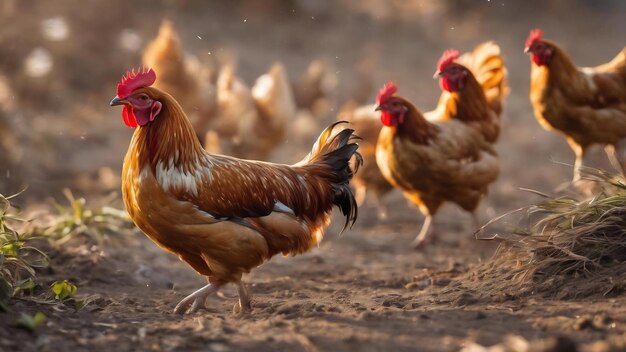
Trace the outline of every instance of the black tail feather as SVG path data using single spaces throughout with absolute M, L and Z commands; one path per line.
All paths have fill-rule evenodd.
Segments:
M 346 121 L 338 121 L 325 129 L 321 134 L 308 157 L 305 159 L 308 164 L 322 164 L 327 166 L 330 172 L 325 176 L 330 179 L 334 192 L 332 201 L 340 210 L 346 219 L 342 232 L 347 228 L 353 226 L 358 216 L 358 206 L 351 187 L 349 183 L 353 176 L 358 170 L 363 163 L 363 159 L 358 150 L 359 145 L 354 142 L 362 138 L 355 135 L 353 129 L 347 128 L 342 130 L 333 136 L 332 131 L 337 125 L 347 123 Z M 355 157 L 354 170 L 350 167 L 350 160 Z

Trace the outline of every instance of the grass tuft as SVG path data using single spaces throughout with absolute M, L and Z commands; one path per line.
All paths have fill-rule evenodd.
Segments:
M 597 169 L 585 168 L 584 173 L 586 179 L 594 182 L 596 191 L 592 197 L 582 199 L 575 196 L 554 197 L 545 195 L 542 201 L 525 209 L 525 214 L 521 222 L 531 224 L 517 229 L 506 235 L 495 235 L 490 239 L 501 239 L 502 243 L 492 259 L 480 265 L 449 287 L 448 292 L 471 292 L 479 297 L 499 300 L 537 294 L 559 299 L 578 298 L 593 295 L 611 296 L 622 293 L 626 287 L 626 183 L 623 177 L 613 175 Z

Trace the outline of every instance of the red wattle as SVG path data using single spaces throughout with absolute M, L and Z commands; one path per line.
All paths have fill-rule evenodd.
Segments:
M 126 125 L 131 128 L 133 128 L 137 127 L 137 122 L 132 110 L 132 107 L 128 106 L 129 105 L 124 105 L 122 113 L 123 120 Z
M 381 121 L 383 125 L 391 127 L 392 125 L 393 127 L 393 121 L 392 117 L 390 113 L 386 111 L 383 111 L 381 114 Z
M 454 91 L 451 83 L 449 79 L 445 77 L 441 77 L 440 81 L 439 79 L 440 87 L 444 90 L 445 90 L 449 92 L 453 92 Z
M 543 66 L 545 64 L 542 59 L 538 54 L 532 54 L 532 60 L 536 65 Z

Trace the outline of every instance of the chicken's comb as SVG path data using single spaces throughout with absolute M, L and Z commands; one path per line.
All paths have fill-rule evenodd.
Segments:
M 155 82 L 156 78 L 156 74 L 153 69 L 148 69 L 144 68 L 137 70 L 127 71 L 126 75 L 122 77 L 121 81 L 117 84 L 117 96 L 120 98 L 124 98 L 131 94 L 135 89 L 142 87 L 146 87 L 150 86 Z
M 525 43 L 525 47 L 528 48 L 535 42 L 542 39 L 543 34 L 541 30 L 539 29 L 534 29 L 532 30 L 531 30 L 529 35 Z
M 377 97 L 377 101 L 378 105 L 379 105 L 383 104 L 397 92 L 397 85 L 392 81 L 390 81 L 384 85 L 379 92 Z
M 450 49 L 445 51 L 444 52 L 439 60 L 437 64 L 437 70 L 439 71 L 443 71 L 447 65 L 448 65 L 456 60 L 460 56 L 460 52 L 454 49 Z

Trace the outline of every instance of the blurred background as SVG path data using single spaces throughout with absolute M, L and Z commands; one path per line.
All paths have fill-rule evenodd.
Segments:
M 509 73 L 510 94 L 505 103 L 503 133 L 497 147 L 502 159 L 502 174 L 490 197 L 489 208 L 509 209 L 524 201 L 517 188 L 551 189 L 570 178 L 572 169 L 551 161 L 573 163 L 573 156 L 562 137 L 542 130 L 534 119 L 528 98 L 530 65 L 528 57 L 522 53 L 524 40 L 531 28 L 542 28 L 546 37 L 557 41 L 580 66 L 592 66 L 608 61 L 624 46 L 626 29 L 626 2 L 619 0 L 549 0 L 538 1 L 480 0 L 331 0 L 201 1 L 182 0 L 98 1 L 0 0 L 0 194 L 10 194 L 28 184 L 27 198 L 32 201 L 60 194 L 64 186 L 83 194 L 105 194 L 119 189 L 121 164 L 133 131 L 123 124 L 120 109 L 109 108 L 109 100 L 116 95 L 116 83 L 127 69 L 141 66 L 143 51 L 157 35 L 164 19 L 171 21 L 185 54 L 214 83 L 221 68 L 231 65 L 241 81 L 250 86 L 276 62 L 284 64 L 289 82 L 296 88 L 316 66 L 321 72 L 324 103 L 316 106 L 312 125 L 291 120 L 288 135 L 268 158 L 274 161 L 292 162 L 300 158 L 313 141 L 311 133 L 301 135 L 297 128 L 309 128 L 318 133 L 338 112 L 346 102 L 373 103 L 377 89 L 390 79 L 396 81 L 402 93 L 424 111 L 434 108 L 441 91 L 432 77 L 436 62 L 443 50 L 453 47 L 465 52 L 485 40 L 495 40 L 502 47 Z M 608 164 L 598 151 L 591 160 L 600 165 Z M 185 109 L 191 113 L 199 108 L 191 102 Z

